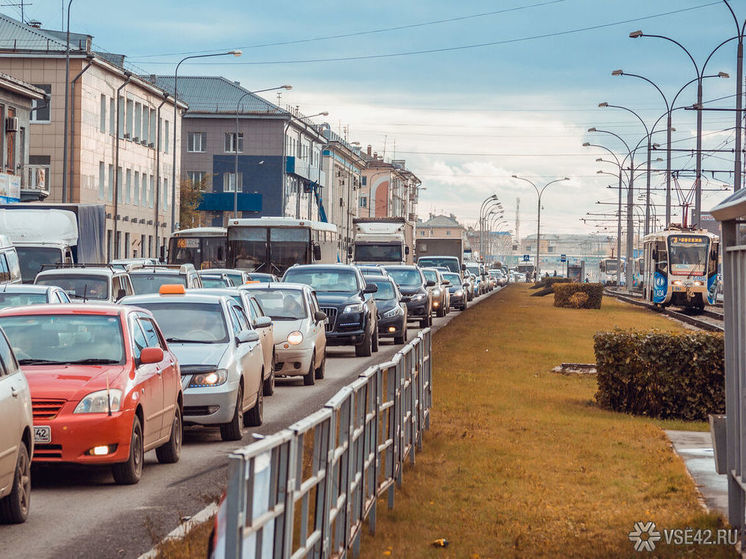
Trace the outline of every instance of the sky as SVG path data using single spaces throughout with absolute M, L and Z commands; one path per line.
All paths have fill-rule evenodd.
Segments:
M 622 158 L 628 153 L 621 141 L 606 133 L 587 133 L 589 127 L 616 133 L 632 148 L 646 136 L 642 123 L 627 110 L 597 107 L 601 101 L 635 110 L 649 128 L 667 110 L 661 93 L 640 78 L 610 75 L 615 68 L 653 80 L 670 102 L 682 86 L 697 76 L 694 64 L 680 47 L 665 39 L 649 37 L 630 39 L 629 32 L 638 30 L 675 39 L 689 51 L 700 69 L 715 46 L 737 34 L 735 23 L 724 2 L 703 0 L 459 0 L 378 1 L 351 3 L 339 0 L 251 2 L 174 0 L 111 2 L 72 0 L 71 31 L 92 34 L 96 49 L 125 54 L 130 65 L 144 73 L 170 74 L 183 56 L 241 49 L 244 55 L 186 61 L 179 75 L 223 75 L 252 90 L 290 84 L 294 89 L 282 93 L 281 103 L 299 107 L 304 115 L 328 111 L 325 119 L 335 131 L 389 158 L 401 159 L 423 182 L 417 214 L 452 213 L 466 225 L 476 225 L 482 200 L 495 193 L 505 209 L 505 229 L 515 233 L 517 202 L 520 198 L 520 237 L 536 232 L 537 194 L 529 183 L 511 177 L 519 174 L 541 187 L 554 179 L 569 177 L 548 187 L 542 198 L 542 233 L 616 234 L 615 217 L 594 214 L 614 214 L 617 197 L 616 178 L 596 171 L 617 174 L 617 166 L 595 159 L 613 157 L 601 148 L 581 146 L 585 142 L 604 145 Z M 732 184 L 734 112 L 703 111 L 703 148 L 725 150 L 704 154 L 703 210 L 723 200 Z M 703 99 L 710 108 L 734 108 L 736 48 L 733 40 L 715 52 L 704 69 L 704 76 L 727 72 L 731 77 L 703 79 Z M 684 193 L 691 189 L 696 130 L 695 112 L 681 109 L 673 113 L 672 167 L 683 171 L 678 183 Z M 35 0 L 24 8 L 25 20 L 38 19 L 45 28 L 62 29 L 63 1 Z M 652 175 L 654 212 L 664 215 L 664 174 Z M 653 140 L 663 148 L 652 152 L 653 168 L 665 170 L 666 132 L 654 133 Z M 683 88 L 675 106 L 692 105 L 696 100 L 696 87 Z M 739 21 L 746 19 L 746 2 L 732 1 Z M 19 7 L 3 7 L 4 13 L 20 19 Z M 644 164 L 646 149 L 635 152 L 635 165 Z M 682 215 L 674 191 L 674 215 Z M 635 190 L 646 182 L 643 175 L 636 177 Z M 665 130 L 665 117 L 654 130 Z

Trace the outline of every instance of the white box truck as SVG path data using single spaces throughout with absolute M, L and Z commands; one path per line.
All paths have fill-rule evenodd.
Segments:
M 407 243 L 407 236 L 406 232 L 407 224 L 404 218 L 389 217 L 391 218 L 357 218 L 353 219 L 354 229 L 353 247 L 351 257 L 354 264 L 404 264 L 411 263 L 410 248 Z

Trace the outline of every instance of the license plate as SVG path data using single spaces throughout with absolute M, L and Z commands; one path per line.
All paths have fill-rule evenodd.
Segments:
M 50 426 L 34 426 L 34 443 L 51 443 L 51 430 Z

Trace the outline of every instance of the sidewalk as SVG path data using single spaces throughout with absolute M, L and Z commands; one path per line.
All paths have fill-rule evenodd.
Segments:
M 727 491 L 727 475 L 716 474 L 712 441 L 710 432 L 672 431 L 668 430 L 666 434 L 671 441 L 675 451 L 683 460 L 689 473 L 693 479 L 708 511 L 720 513 L 727 519 L 728 500 Z

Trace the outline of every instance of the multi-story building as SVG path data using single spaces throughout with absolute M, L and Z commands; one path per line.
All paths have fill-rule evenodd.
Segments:
M 328 221 L 336 225 L 339 233 L 339 254 L 347 255 L 352 244 L 354 218 L 358 216 L 359 203 L 358 198 L 362 171 L 365 167 L 365 161 L 360 154 L 359 148 L 350 144 L 330 129 L 328 125 L 324 125 L 321 130 L 328 142 L 323 149 L 322 162 L 323 168 L 327 181 L 322 190 L 325 210 Z
M 44 189 L 45 183 L 45 175 L 38 176 L 28 171 L 29 157 L 29 124 L 33 105 L 46 99 L 44 91 L 9 75 L 0 73 L 0 123 L 3 133 L 0 134 L 0 202 L 37 201 L 47 196 L 48 192 Z M 35 188 L 29 190 L 28 185 L 32 178 Z M 42 188 L 38 188 L 39 183 Z
M 286 216 L 302 219 L 319 219 L 320 186 L 326 180 L 321 165 L 321 151 L 326 141 L 315 125 L 296 110 L 286 110 L 252 93 L 238 83 L 222 77 L 178 76 L 178 98 L 187 101 L 189 108 L 182 118 L 186 142 L 182 145 L 182 171 L 186 179 L 196 183 L 204 181 L 204 191 L 199 209 L 203 216 L 202 225 L 222 226 L 235 211 L 239 217 Z M 158 85 L 173 93 L 174 76 L 152 76 Z
M 105 204 L 107 219 L 107 253 L 108 257 L 155 256 L 166 241 L 178 219 L 179 191 L 173 187 L 179 180 L 180 112 L 187 107 L 181 102 L 174 122 L 174 100 L 166 92 L 147 80 L 137 76 L 124 67 L 125 56 L 94 51 L 91 35 L 71 33 L 69 46 L 64 32 L 32 27 L 0 14 L 0 71 L 33 84 L 48 94 L 48 102 L 37 106 L 31 116 L 29 130 L 29 163 L 27 175 L 28 188 L 49 191 L 48 202 Z M 68 45 L 70 86 L 67 137 L 65 143 L 65 70 Z M 176 166 L 172 164 L 176 148 Z M 67 163 L 64 152 L 67 142 Z
M 465 229 L 458 221 L 455 215 L 451 214 L 448 216 L 430 214 L 428 221 L 418 221 L 416 234 L 417 238 L 465 238 Z

